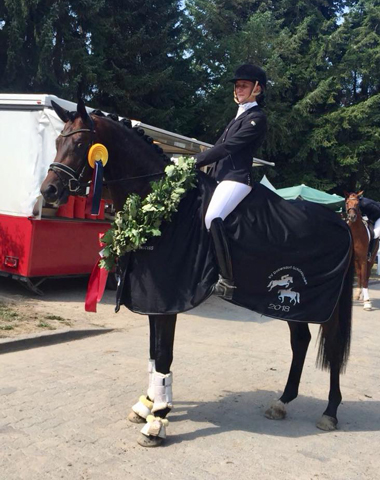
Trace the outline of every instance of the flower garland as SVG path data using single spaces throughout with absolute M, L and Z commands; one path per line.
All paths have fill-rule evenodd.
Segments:
M 160 226 L 163 221 L 169 221 L 173 213 L 177 211 L 178 206 L 185 193 L 195 186 L 195 158 L 180 157 L 177 164 L 172 163 L 165 168 L 165 175 L 162 179 L 151 183 L 152 191 L 143 200 L 138 194 L 132 194 L 128 196 L 122 210 L 116 213 L 115 219 L 111 229 L 104 234 L 102 242 L 105 246 L 101 253 L 100 267 L 110 271 L 114 266 L 117 258 L 128 252 L 138 250 L 152 237 L 161 235 Z

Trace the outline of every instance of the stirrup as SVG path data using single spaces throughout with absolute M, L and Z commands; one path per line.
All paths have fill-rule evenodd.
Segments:
M 220 276 L 218 281 L 214 287 L 213 290 L 213 294 L 218 296 L 227 300 L 232 300 L 234 291 L 236 287 L 233 282 L 224 278 Z

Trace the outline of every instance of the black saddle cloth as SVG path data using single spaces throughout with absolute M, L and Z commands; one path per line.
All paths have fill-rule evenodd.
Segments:
M 348 226 L 337 214 L 322 206 L 306 201 L 287 201 L 260 184 L 256 184 L 251 192 L 225 220 L 226 229 L 229 237 L 236 289 L 232 302 L 261 314 L 284 320 L 323 323 L 329 319 L 337 303 L 350 260 L 351 236 Z M 161 237 L 156 237 L 139 251 L 131 253 L 121 259 L 121 281 L 117 294 L 118 301 L 134 312 L 144 314 L 176 314 L 196 307 L 212 293 L 212 288 L 218 278 L 218 270 L 213 251 L 211 238 L 204 225 L 204 216 L 215 185 L 211 179 L 200 172 L 198 178 L 198 186 L 186 195 L 171 222 L 163 225 Z

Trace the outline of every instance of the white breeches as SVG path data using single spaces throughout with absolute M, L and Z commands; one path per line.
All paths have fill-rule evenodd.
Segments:
M 374 236 L 375 238 L 379 238 L 380 236 L 380 218 L 375 222 L 374 227 Z
M 228 180 L 224 180 L 217 185 L 217 186 L 212 197 L 205 216 L 205 224 L 207 229 L 209 230 L 213 219 L 220 217 L 223 221 L 251 191 L 252 187 L 239 182 Z

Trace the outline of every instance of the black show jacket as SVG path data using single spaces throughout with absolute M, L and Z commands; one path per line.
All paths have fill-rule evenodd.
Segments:
M 210 173 L 218 182 L 224 180 L 231 180 L 250 185 L 250 175 L 253 156 L 264 140 L 267 128 L 267 123 L 265 114 L 258 106 L 254 106 L 243 113 L 236 119 L 233 119 L 228 125 L 222 135 L 217 141 L 213 147 L 206 151 L 201 153 L 196 156 L 196 163 L 197 167 L 201 167 L 215 163 Z
M 373 223 L 377 222 L 375 221 L 380 218 L 380 203 L 373 200 L 365 197 L 361 197 L 359 201 L 359 206 L 362 214 L 367 216 L 369 220 L 373 222 Z

